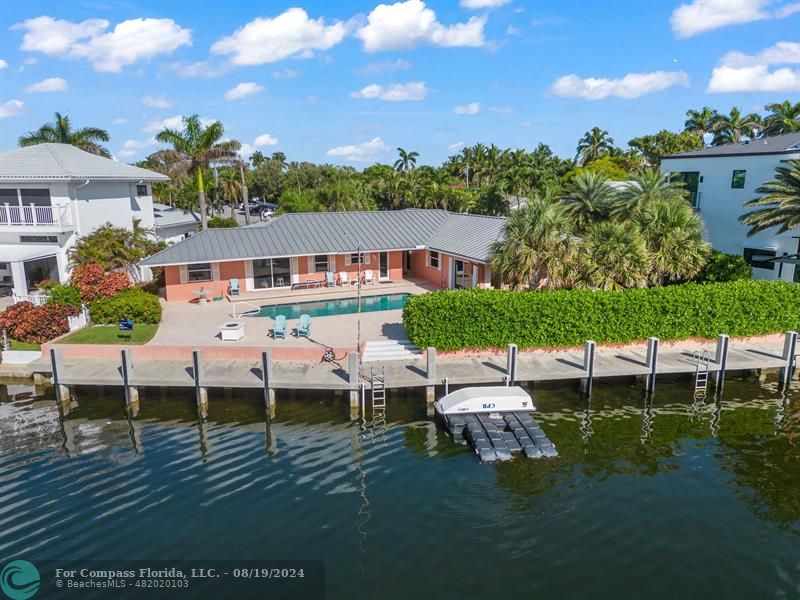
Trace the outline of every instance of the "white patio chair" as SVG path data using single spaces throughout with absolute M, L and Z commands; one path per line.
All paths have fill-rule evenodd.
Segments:
M 372 270 L 368 269 L 364 271 L 364 283 L 367 284 L 375 284 L 375 280 L 374 275 Z
M 343 271 L 339 273 L 339 285 L 343 286 L 346 285 L 350 285 L 351 283 L 348 272 Z

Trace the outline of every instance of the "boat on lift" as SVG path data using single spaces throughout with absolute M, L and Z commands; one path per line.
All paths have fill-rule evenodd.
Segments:
M 444 416 L 462 414 L 513 412 L 517 411 L 528 412 L 535 410 L 531 396 L 519 386 L 490 386 L 488 387 L 468 387 L 457 390 L 446 395 L 434 403 L 434 408 L 439 415 Z

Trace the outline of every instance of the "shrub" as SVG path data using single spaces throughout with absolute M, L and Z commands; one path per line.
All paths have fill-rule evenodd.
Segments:
M 56 283 L 48 287 L 49 295 L 48 304 L 57 304 L 79 308 L 82 306 L 82 301 L 80 291 L 75 287 Z
M 107 298 L 115 295 L 120 291 L 130 288 L 131 284 L 130 279 L 126 273 L 120 272 L 107 272 L 97 263 L 74 266 L 69 284 L 79 290 L 82 301 L 86 304 L 90 304 L 99 298 Z
M 208 228 L 233 228 L 239 226 L 237 221 L 233 218 L 229 218 L 219 217 L 215 216 L 208 220 Z
M 0 328 L 6 329 L 10 337 L 23 342 L 41 344 L 69 332 L 68 317 L 77 314 L 78 308 L 53 303 L 42 306 L 36 306 L 29 302 L 22 302 L 9 306 L 0 316 Z
M 130 319 L 137 323 L 159 324 L 161 318 L 162 310 L 159 298 L 138 288 L 123 291 L 111 298 L 104 298 L 96 300 L 90 308 L 90 316 L 93 323 L 100 324 L 114 324 L 123 319 Z
M 703 282 L 727 282 L 748 279 L 752 278 L 752 267 L 746 262 L 742 256 L 723 253 L 714 251 L 711 256 L 703 271 L 697 276 L 696 281 Z
M 737 336 L 766 334 L 795 328 L 800 310 L 800 287 L 786 282 L 748 280 L 725 283 L 680 285 L 609 292 L 582 290 L 565 290 L 541 292 L 516 292 L 496 290 L 443 291 L 410 297 L 403 312 L 403 322 L 410 340 L 419 347 L 433 346 L 440 350 L 501 348 L 513 342 L 522 348 L 576 346 L 591 338 L 598 342 L 626 343 L 654 336 L 667 340 L 697 337 L 710 339 L 721 333 Z

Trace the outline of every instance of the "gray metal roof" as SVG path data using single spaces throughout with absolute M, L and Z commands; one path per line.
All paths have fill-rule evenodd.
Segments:
M 355 252 L 359 247 L 364 251 L 379 251 L 412 249 L 425 247 L 483 262 L 489 259 L 491 244 L 502 236 L 505 219 L 453 213 L 436 209 L 406 209 L 392 211 L 293 213 L 281 215 L 258 227 L 245 227 L 225 229 L 209 229 L 180 242 L 144 260 L 142 265 L 153 266 L 257 258 Z
M 177 225 L 190 224 L 194 223 L 199 224 L 201 220 L 200 215 L 192 211 L 174 207 L 170 207 L 166 205 L 153 202 L 155 227 L 156 229 Z
M 168 176 L 149 170 L 133 166 L 86 152 L 69 144 L 46 143 L 19 148 L 11 151 L 0 153 L 0 181 L 71 181 L 75 180 L 168 181 Z
M 796 132 L 761 138 L 749 141 L 721 145 L 665 156 L 665 158 L 719 157 L 724 156 L 751 155 L 793 153 L 800 153 L 800 132 Z

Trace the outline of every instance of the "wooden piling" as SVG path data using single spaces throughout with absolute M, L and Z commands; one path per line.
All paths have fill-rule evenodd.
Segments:
M 725 378 L 730 341 L 730 337 L 725 334 L 720 334 L 717 339 L 717 343 L 714 361 L 717 365 L 718 369 L 715 374 L 715 383 L 718 391 L 722 391 L 724 387 Z
M 656 337 L 649 337 L 648 342 L 646 360 L 648 370 L 648 374 L 646 380 L 646 393 L 653 393 L 655 387 L 658 359 L 658 355 L 660 340 Z
M 426 400 L 428 404 L 435 402 L 436 361 L 437 355 L 435 347 L 427 347 L 426 376 L 427 381 L 426 392 Z
M 584 357 L 583 366 L 586 376 L 581 381 L 581 387 L 584 394 L 591 395 L 595 364 L 596 342 L 592 340 L 586 340 L 584 348 Z
M 204 366 L 202 349 L 196 348 L 192 354 L 194 382 L 196 397 L 197 407 L 202 416 L 206 417 L 208 406 L 208 398 L 207 389 L 202 384 L 204 377 Z
M 357 409 L 359 404 L 359 356 L 358 352 L 351 352 L 349 355 L 348 369 L 349 393 L 349 400 L 351 409 Z
M 506 381 L 506 385 L 514 385 L 517 379 L 517 364 L 518 346 L 515 344 L 508 344 L 507 349 Z
M 262 352 L 262 380 L 263 386 L 265 407 L 269 409 L 274 409 L 276 404 L 275 395 L 275 390 L 270 386 L 273 378 L 272 371 L 272 367 L 271 350 L 266 350 Z
M 797 331 L 786 331 L 782 356 L 785 362 L 785 363 L 780 372 L 780 382 L 782 388 L 788 386 L 793 374 L 797 342 Z
M 134 364 L 133 362 L 132 351 L 130 348 L 123 348 L 121 351 L 121 367 L 123 382 L 123 386 L 126 409 L 134 416 L 138 413 L 139 407 L 139 398 L 138 389 L 132 384 Z
M 71 401 L 71 391 L 69 387 L 62 384 L 60 379 L 62 371 L 63 362 L 62 353 L 62 349 L 53 344 L 50 349 L 51 368 L 53 376 L 53 382 L 55 389 L 56 400 L 61 409 L 62 415 L 67 416 L 69 413 Z

